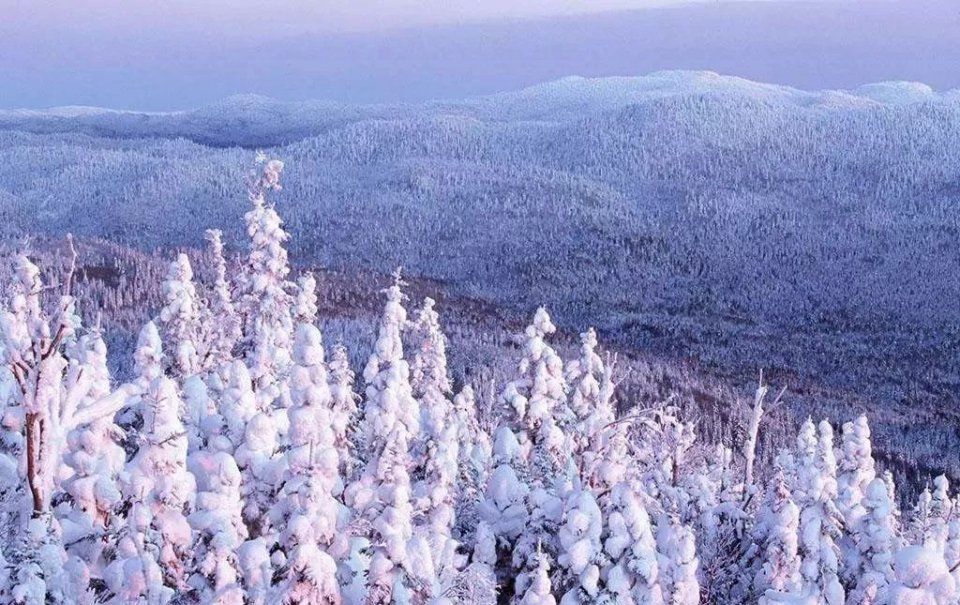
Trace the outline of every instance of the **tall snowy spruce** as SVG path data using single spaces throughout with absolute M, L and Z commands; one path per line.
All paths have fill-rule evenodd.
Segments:
M 802 426 L 797 443 L 797 491 L 800 508 L 800 532 L 801 574 L 806 594 L 817 603 L 828 605 L 842 605 L 845 600 L 845 593 L 839 578 L 840 568 L 840 551 L 838 542 L 842 535 L 842 521 L 836 503 L 837 494 L 836 465 L 832 426 L 824 420 L 816 428 L 809 418 Z
M 289 367 L 294 326 L 293 313 L 293 284 L 287 280 L 290 270 L 287 252 L 284 246 L 289 237 L 276 210 L 266 199 L 267 193 L 281 189 L 280 178 L 283 168 L 282 162 L 261 157 L 262 173 L 253 178 L 250 186 L 251 210 L 246 213 L 245 221 L 250 243 L 249 251 L 243 271 L 240 291 L 239 306 L 243 320 L 244 350 L 261 411 L 275 416 L 278 421 L 283 415 L 272 411 L 283 398 L 283 376 Z
M 278 602 L 311 605 L 336 605 L 342 601 L 337 576 L 337 560 L 342 559 L 348 547 L 340 526 L 341 504 L 333 497 L 339 486 L 339 464 L 330 412 L 331 395 L 328 387 L 324 352 L 319 329 L 313 325 L 309 314 L 302 313 L 296 333 L 293 352 L 294 362 L 290 380 L 291 406 L 288 411 L 290 423 L 289 448 L 284 456 L 283 486 L 272 514 L 277 518 L 276 524 L 280 529 L 280 546 L 283 556 L 280 578 L 274 596 Z

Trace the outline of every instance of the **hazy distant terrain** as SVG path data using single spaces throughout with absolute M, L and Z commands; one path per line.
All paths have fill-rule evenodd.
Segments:
M 960 94 L 907 83 L 876 84 L 850 91 L 808 92 L 698 72 L 664 72 L 641 78 L 565 79 L 512 93 L 452 102 L 365 106 L 313 102 L 286 104 L 255 96 L 235 97 L 195 111 L 155 114 L 72 108 L 44 112 L 0 111 L 0 221 L 13 238 L 36 233 L 102 237 L 147 250 L 199 244 L 206 227 L 225 227 L 235 243 L 248 202 L 240 184 L 257 146 L 286 161 L 284 189 L 277 204 L 292 233 L 292 258 L 342 271 L 389 271 L 398 264 L 454 294 L 479 300 L 517 316 L 547 303 L 562 328 L 596 325 L 605 337 L 627 347 L 696 362 L 741 384 L 763 367 L 799 391 L 845 393 L 845 406 L 830 411 L 838 421 L 868 407 L 893 450 L 920 447 L 946 454 L 945 467 L 956 467 L 960 403 Z M 799 399 L 801 415 L 814 405 L 834 408 L 834 397 Z

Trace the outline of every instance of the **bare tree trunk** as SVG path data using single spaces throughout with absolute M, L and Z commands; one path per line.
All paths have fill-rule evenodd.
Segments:
M 38 413 L 34 412 L 26 414 L 26 424 L 25 431 L 27 454 L 27 479 L 32 496 L 34 516 L 43 513 L 44 505 L 40 483 L 38 459 L 40 452 L 40 444 L 42 437 L 42 424 Z

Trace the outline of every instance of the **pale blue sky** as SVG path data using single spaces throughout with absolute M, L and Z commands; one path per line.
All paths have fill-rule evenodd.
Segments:
M 117 108 L 160 110 L 195 107 L 231 94 L 252 92 L 289 100 L 324 98 L 353 102 L 412 101 L 493 93 L 564 76 L 637 75 L 661 69 L 702 69 L 806 88 L 849 88 L 872 81 L 898 79 L 923 81 L 939 89 L 960 87 L 960 7 L 955 0 L 712 0 L 689 4 L 668 0 L 324 0 L 0 0 L 0 107 L 46 107 L 58 105 L 97 105 Z

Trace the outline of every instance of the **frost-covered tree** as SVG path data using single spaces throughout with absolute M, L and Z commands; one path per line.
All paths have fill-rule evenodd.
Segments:
M 413 510 L 408 470 L 410 466 L 408 438 L 401 422 L 387 438 L 383 451 L 376 461 L 374 496 L 368 503 L 362 514 L 369 521 L 371 529 L 370 545 L 370 562 L 367 574 L 367 594 L 365 603 L 372 605 L 383 605 L 396 602 L 405 602 L 419 594 L 421 598 L 430 594 L 433 587 L 429 577 L 433 573 L 431 557 L 411 559 L 409 547 L 413 538 Z
M 252 538 L 272 535 L 273 530 L 268 513 L 274 500 L 282 469 L 276 457 L 279 448 L 275 421 L 272 415 L 260 411 L 251 418 L 245 427 L 243 440 L 237 448 L 235 455 L 236 461 L 241 471 L 242 483 L 241 491 L 244 503 L 243 517 Z
M 699 560 L 697 556 L 695 536 L 691 528 L 683 523 L 676 514 L 667 514 L 662 516 L 658 523 L 656 540 L 659 558 L 660 582 L 665 602 L 674 605 L 696 605 L 700 603 L 700 587 L 697 575 Z
M 905 548 L 896 553 L 894 560 L 895 579 L 878 601 L 886 605 L 946 605 L 954 602 L 957 590 L 954 581 L 941 555 L 930 548 L 914 545 Z
M 354 389 L 354 374 L 350 366 L 347 348 L 341 343 L 337 343 L 332 350 L 328 364 L 328 372 L 331 397 L 331 420 L 334 429 L 335 441 L 341 468 L 341 477 L 346 482 L 353 478 L 360 463 L 357 443 L 360 421 L 358 403 L 360 398 Z
M 318 316 L 318 299 L 316 291 L 317 287 L 316 279 L 312 273 L 306 272 L 297 279 L 296 297 L 293 304 L 294 312 L 294 320 L 300 324 L 315 324 Z
M 320 330 L 308 321 L 298 324 L 293 352 L 294 364 L 290 379 L 291 407 L 287 410 L 290 417 L 289 449 L 284 456 L 284 481 L 275 510 L 276 524 L 280 529 L 280 546 L 284 555 L 281 578 L 274 595 L 280 602 L 331 605 L 340 603 L 341 593 L 337 578 L 337 558 L 346 551 L 347 545 L 340 532 L 341 506 L 333 496 L 339 487 L 339 464 L 329 406 L 331 397 L 327 381 L 325 359 Z
M 113 557 L 114 536 L 122 519 L 117 510 L 122 498 L 118 483 L 126 461 L 126 455 L 120 444 L 123 437 L 122 431 L 110 417 L 104 417 L 73 430 L 68 436 L 67 450 L 64 461 L 73 474 L 61 483 L 65 498 L 56 510 L 74 574 L 91 578 L 101 578 L 105 567 Z M 87 397 L 94 401 L 108 396 L 111 388 L 106 346 L 98 332 L 91 332 L 81 336 L 68 350 L 69 362 L 93 378 Z
M 876 476 L 875 465 L 872 453 L 871 435 L 867 418 L 862 414 L 855 421 L 844 423 L 838 461 L 838 507 L 848 526 L 855 526 L 863 512 L 861 506 L 867 487 Z
M 241 284 L 239 306 L 243 322 L 244 343 L 248 365 L 262 412 L 268 410 L 282 397 L 282 378 L 289 365 L 294 326 L 291 291 L 294 287 L 287 279 L 290 269 L 286 250 L 284 244 L 289 237 L 276 210 L 265 198 L 267 192 L 280 189 L 279 179 L 283 168 L 283 162 L 261 158 L 263 164 L 262 173 L 251 183 L 250 192 L 252 209 L 246 213 L 245 219 L 250 246 Z
M 492 465 L 492 447 L 489 434 L 481 427 L 477 414 L 474 390 L 470 385 L 466 385 L 453 399 L 453 414 L 452 423 L 456 430 L 458 461 L 458 475 L 455 485 L 457 503 L 458 529 L 457 533 L 461 536 L 468 535 L 478 513 L 477 507 L 482 497 Z
M 603 550 L 610 562 L 605 574 L 607 590 L 615 602 L 627 605 L 662 605 L 664 601 L 659 575 L 659 562 L 656 543 L 649 515 L 640 498 L 637 486 L 625 481 L 613 487 L 608 503 L 608 509 L 604 518 Z
M 934 489 L 931 494 L 930 513 L 930 528 L 928 540 L 928 545 L 943 554 L 947 538 L 949 521 L 954 517 L 954 503 L 949 494 L 949 482 L 945 475 L 940 475 L 934 478 Z
M 568 363 L 566 369 L 566 380 L 570 387 L 570 407 L 576 418 L 576 423 L 571 435 L 579 458 L 578 462 L 582 468 L 592 469 L 595 464 L 594 458 L 604 447 L 603 437 L 607 434 L 604 430 L 616 418 L 613 403 L 614 390 L 611 375 L 596 350 L 597 337 L 593 328 L 581 334 L 580 358 Z
M 202 457 L 202 473 L 198 474 L 198 491 L 196 499 L 196 509 L 188 519 L 194 534 L 194 540 L 189 585 L 196 595 L 199 602 L 214 605 L 245 605 L 244 594 L 238 556 L 238 549 L 247 537 L 247 531 L 242 519 L 241 474 L 232 456 L 225 452 L 215 452 Z
M 371 463 L 375 463 L 386 444 L 386 437 L 394 432 L 398 425 L 403 425 L 402 432 L 411 440 L 419 436 L 421 419 L 420 406 L 413 396 L 410 378 L 409 366 L 404 357 L 401 335 L 407 324 L 407 313 L 403 306 L 402 282 L 398 271 L 394 276 L 394 284 L 385 290 L 387 301 L 381 316 L 376 342 L 364 370 L 365 390 L 362 440 L 365 450 L 365 458 Z
M 454 585 L 450 593 L 453 602 L 468 605 L 494 605 L 497 601 L 497 580 L 495 572 L 497 561 L 496 537 L 488 524 L 480 521 L 474 533 L 474 546 L 470 564 L 457 577 Z
M 242 335 L 242 324 L 234 302 L 230 283 L 227 276 L 227 263 L 225 257 L 221 230 L 211 229 L 205 232 L 210 249 L 211 263 L 214 274 L 207 321 L 209 321 L 208 364 L 217 368 L 232 361 L 234 350 Z
M 513 431 L 508 426 L 502 426 L 496 432 L 493 449 L 493 469 L 488 480 L 482 501 L 479 506 L 479 516 L 491 529 L 497 539 L 498 551 L 498 560 L 511 561 L 514 548 L 526 529 L 530 514 L 527 504 L 529 486 L 522 478 L 526 473 L 521 447 Z
M 759 513 L 754 532 L 755 539 L 760 543 L 761 564 L 753 581 L 753 591 L 759 598 L 759 603 L 765 605 L 781 602 L 790 595 L 799 595 L 801 587 L 800 558 L 798 553 L 799 509 L 795 503 L 781 470 L 775 476 Z
M 563 363 L 553 348 L 547 344 L 545 338 L 557 330 L 545 308 L 540 307 L 536 312 L 531 325 L 526 328 L 524 335 L 523 354 L 519 363 L 517 377 L 506 385 L 501 396 L 502 401 L 514 414 L 513 427 L 533 470 L 532 476 L 535 486 L 548 485 L 569 472 L 572 461 L 569 441 L 562 428 L 571 426 L 575 418 L 567 403 L 567 387 L 563 372 Z
M 538 550 L 535 554 L 537 565 L 528 586 L 523 594 L 517 601 L 518 605 L 556 605 L 557 602 L 551 591 L 550 570 L 550 566 L 548 556 L 544 553 Z
M 914 544 L 924 545 L 930 542 L 933 532 L 933 528 L 935 521 L 932 514 L 932 494 L 929 487 L 925 487 L 919 495 L 910 515 L 908 524 L 905 530 L 905 536 L 908 542 Z
M 800 519 L 800 530 L 801 574 L 806 592 L 814 602 L 829 605 L 841 605 L 845 599 L 844 589 L 839 580 L 839 552 L 838 541 L 841 536 L 842 522 L 836 504 L 837 493 L 836 466 L 832 426 L 823 420 L 816 429 L 809 418 L 801 428 L 797 444 L 797 494 L 801 510 Z
M 187 585 L 187 563 L 192 557 L 192 532 L 187 517 L 193 509 L 196 497 L 196 483 L 194 477 L 187 469 L 187 436 L 180 414 L 182 404 L 174 382 L 169 378 L 161 376 L 153 380 L 141 402 L 144 414 L 144 425 L 138 451 L 127 467 L 128 481 L 124 488 L 124 496 L 131 504 L 145 506 L 144 516 L 149 518 L 149 526 L 138 526 L 139 518 L 133 522 L 133 530 L 148 535 L 133 538 L 138 544 L 151 545 L 159 551 L 155 559 L 162 571 L 164 585 L 174 590 L 183 590 Z
M 540 307 L 524 334 L 523 352 L 515 379 L 505 385 L 500 400 L 512 413 L 512 425 L 525 463 L 529 488 L 526 505 L 529 512 L 528 526 L 513 546 L 512 559 L 516 574 L 516 595 L 522 595 L 537 572 L 539 564 L 537 553 L 541 549 L 549 555 L 557 555 L 557 531 L 562 520 L 563 500 L 570 488 L 576 472 L 573 453 L 573 444 L 564 429 L 573 426 L 575 416 L 568 406 L 562 360 L 545 339 L 556 330 L 546 310 Z
M 899 547 L 897 535 L 892 512 L 893 508 L 886 486 L 882 479 L 874 478 L 868 485 L 860 502 L 864 511 L 854 529 L 853 542 L 856 549 L 855 585 L 846 602 L 851 605 L 862 605 L 879 602 L 879 597 L 893 579 L 893 558 Z
M 560 553 L 557 560 L 558 565 L 563 572 L 559 574 L 561 587 L 565 591 L 560 602 L 569 605 L 577 605 L 595 602 L 601 590 L 600 570 L 605 561 L 602 541 L 603 521 L 600 509 L 592 492 L 586 486 L 576 485 L 566 498 L 562 524 L 558 532 L 558 537 Z
M 233 452 L 243 442 L 247 425 L 258 412 L 256 405 L 256 398 L 252 388 L 252 383 L 249 372 L 245 364 L 240 360 L 235 360 L 226 367 L 227 382 L 220 395 L 219 413 L 224 419 L 226 436 L 230 440 Z
M 39 270 L 27 257 L 21 255 L 16 258 L 12 298 L 8 307 L 0 316 L 0 352 L 3 364 L 11 373 L 15 382 L 14 399 L 6 412 L 10 415 L 14 409 L 22 419 L 24 442 L 22 454 L 25 458 L 21 471 L 30 496 L 33 513 L 39 514 L 48 512 L 70 432 L 98 419 L 110 418 L 125 405 L 133 387 L 128 384 L 99 399 L 88 396 L 98 380 L 95 372 L 83 372 L 79 364 L 71 364 L 65 354 L 66 344 L 75 340 L 80 321 L 75 312 L 75 302 L 69 291 L 73 272 L 68 275 L 65 292 L 49 315 L 41 306 L 41 294 L 44 290 Z
M 166 279 L 162 286 L 164 305 L 161 309 L 158 316 L 159 323 L 163 326 L 168 350 L 172 355 L 175 369 L 178 376 L 187 377 L 197 374 L 200 370 L 201 356 L 205 354 L 205 342 L 201 331 L 202 305 L 193 280 L 194 274 L 187 254 L 181 253 L 170 263 Z

